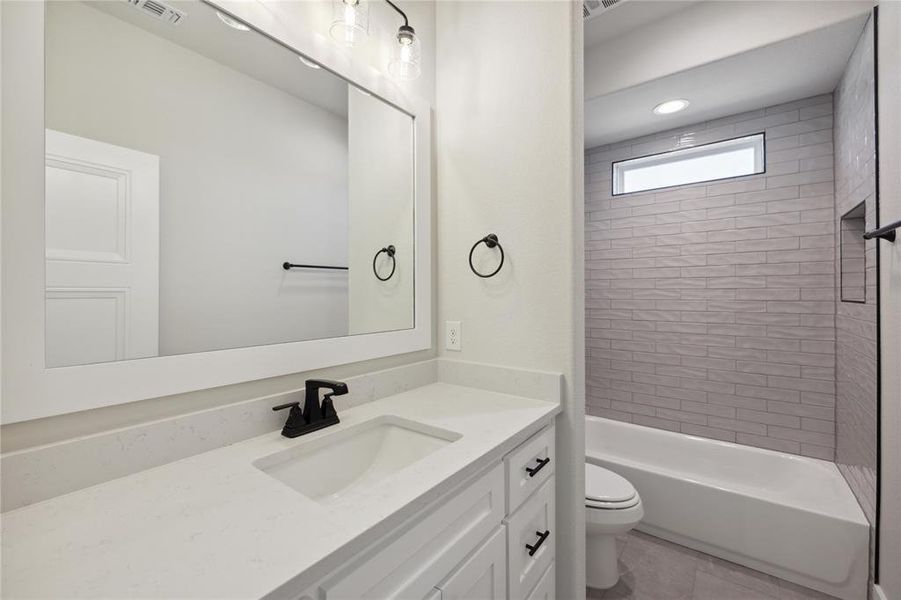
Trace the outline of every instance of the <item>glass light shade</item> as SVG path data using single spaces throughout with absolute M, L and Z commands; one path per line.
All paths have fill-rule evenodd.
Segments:
M 421 47 L 417 36 L 413 32 L 411 27 L 406 30 L 402 29 L 397 37 L 397 42 L 391 52 L 391 57 L 388 67 L 389 74 L 393 77 L 400 80 L 415 80 L 421 75 Z
M 369 8 L 367 0 L 333 0 L 333 20 L 330 30 L 330 34 L 334 40 L 346 46 L 352 46 L 368 35 L 369 19 Z

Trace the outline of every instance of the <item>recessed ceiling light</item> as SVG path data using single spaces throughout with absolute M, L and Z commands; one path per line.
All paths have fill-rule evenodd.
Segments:
M 320 65 L 310 60 L 303 56 L 298 56 L 299 60 L 305 65 L 310 68 L 315 69 L 320 69 L 321 67 Z
M 653 110 L 654 113 L 660 115 L 672 114 L 686 109 L 689 105 L 689 101 L 682 99 L 675 99 L 658 104 Z
M 216 11 L 218 18 L 225 24 L 234 29 L 241 31 L 249 31 L 250 29 L 248 26 L 234 18 L 223 13 L 219 11 Z

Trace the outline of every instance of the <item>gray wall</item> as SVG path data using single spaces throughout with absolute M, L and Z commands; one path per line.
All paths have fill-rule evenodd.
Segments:
M 660 428 L 827 459 L 834 458 L 834 242 L 832 96 L 824 95 L 586 151 L 586 207 L 587 411 L 592 414 Z M 763 131 L 767 138 L 767 172 L 761 175 L 613 197 L 610 190 L 611 161 L 675 149 L 683 139 L 699 144 Z
M 880 242 L 880 281 L 881 359 L 884 367 L 881 373 L 881 463 L 888 467 L 880 470 L 879 583 L 885 598 L 901 598 L 901 515 L 901 432 L 901 368 L 901 338 L 896 333 L 901 330 L 901 244 Z M 901 216 L 901 104 L 897 101 L 901 94 L 901 2 L 885 2 L 879 4 L 878 66 L 880 223 L 889 223 Z
M 871 523 L 875 523 L 876 486 L 877 402 L 876 295 L 876 240 L 866 241 L 866 304 L 836 301 L 836 461 Z M 851 58 L 841 81 L 835 92 L 835 173 L 836 219 L 862 202 L 866 203 L 866 229 L 874 228 L 876 223 L 876 202 L 875 85 L 873 39 L 873 24 L 870 20 Z

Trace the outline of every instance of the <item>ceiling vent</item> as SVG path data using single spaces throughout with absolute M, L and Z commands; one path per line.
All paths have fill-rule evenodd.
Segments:
M 187 17 L 185 12 L 175 9 L 157 0 L 123 0 L 127 3 L 142 11 L 143 13 L 156 19 L 174 25 L 178 25 Z
M 594 18 L 617 5 L 622 3 L 626 0 L 583 0 L 583 18 L 585 21 Z

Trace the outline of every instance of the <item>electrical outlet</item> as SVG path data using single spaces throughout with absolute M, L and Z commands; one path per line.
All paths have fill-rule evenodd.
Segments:
M 461 351 L 462 347 L 462 336 L 461 321 L 446 321 L 445 334 L 445 349 L 453 351 Z

